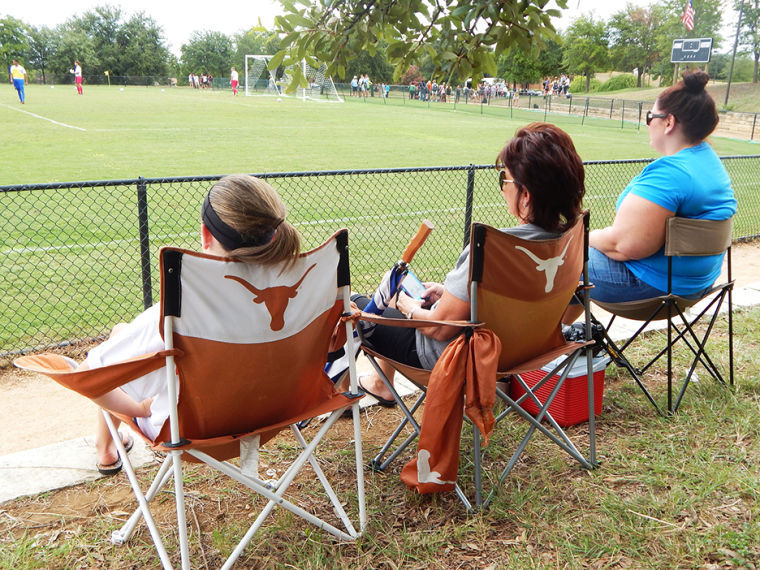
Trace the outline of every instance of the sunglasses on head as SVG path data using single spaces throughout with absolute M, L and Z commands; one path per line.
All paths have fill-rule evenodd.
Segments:
M 652 120 L 656 118 L 666 118 L 670 114 L 654 113 L 651 110 L 646 112 L 646 125 L 649 126 Z

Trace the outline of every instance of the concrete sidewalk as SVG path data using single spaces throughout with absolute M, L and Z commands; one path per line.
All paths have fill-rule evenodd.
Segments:
M 97 479 L 101 476 L 95 467 L 94 437 L 88 435 L 34 449 L 10 454 L 0 457 L 0 504 L 23 496 L 32 495 Z M 733 301 L 736 308 L 760 305 L 760 280 L 734 291 Z M 156 461 L 152 452 L 144 443 L 141 438 L 134 436 L 135 444 L 129 455 L 134 467 L 144 466 Z M 617 319 L 610 336 L 616 339 L 626 338 L 640 326 L 632 321 Z M 401 395 L 407 395 L 415 390 L 414 386 L 400 378 L 397 382 L 397 388 Z M 367 395 L 361 402 L 362 408 L 376 404 L 375 399 Z M 359 367 L 359 373 L 370 370 L 366 359 Z M 700 305 L 696 305 L 691 311 L 698 311 Z

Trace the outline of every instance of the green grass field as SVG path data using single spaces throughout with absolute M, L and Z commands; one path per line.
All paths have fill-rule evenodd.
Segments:
M 19 105 L 10 86 L 0 106 L 0 116 L 14 140 L 0 159 L 0 185 L 35 183 L 210 175 L 422 166 L 492 165 L 498 151 L 519 126 L 545 117 L 543 111 L 512 110 L 506 107 L 409 102 L 402 99 L 347 99 L 345 104 L 306 103 L 286 98 L 232 96 L 230 91 L 199 92 L 185 88 L 87 87 L 82 98 L 70 87 L 30 86 L 26 105 Z M 143 307 L 134 184 L 117 186 L 0 193 L 0 213 L 7 222 L 0 232 L 3 257 L 0 284 L 7 298 L 0 311 L 0 353 L 54 341 L 101 335 L 115 322 L 133 317 Z M 281 177 L 271 180 L 289 206 L 289 217 L 304 235 L 306 248 L 316 246 L 340 226 L 351 231 L 353 281 L 358 291 L 371 290 L 424 217 L 433 220 L 437 231 L 415 261 L 422 277 L 441 280 L 454 262 L 463 240 L 466 170 L 430 173 L 368 174 L 334 177 Z M 152 185 L 148 188 L 153 289 L 157 291 L 157 252 L 161 244 L 197 248 L 198 208 L 210 183 L 198 181 Z M 576 117 L 565 113 L 546 117 L 570 132 L 584 160 L 653 158 L 646 128 L 633 123 Z M 643 166 L 639 163 L 589 166 L 585 205 L 591 209 L 593 228 L 609 223 L 618 193 Z M 499 226 L 512 225 L 496 186 L 495 173 L 489 169 L 475 172 L 473 220 Z M 712 141 L 720 155 L 758 154 L 757 144 L 718 138 Z M 742 172 L 734 178 L 737 193 L 751 203 L 760 181 Z M 738 235 L 747 235 L 750 219 L 737 221 Z
M 88 180 L 264 172 L 474 164 L 491 164 L 500 148 L 518 126 L 533 120 L 543 120 L 543 112 L 515 111 L 512 119 L 508 108 L 486 108 L 482 115 L 480 105 L 429 104 L 392 99 L 384 105 L 381 99 L 347 100 L 344 105 L 308 103 L 286 98 L 279 102 L 270 97 L 232 97 L 230 91 L 199 92 L 184 88 L 165 89 L 142 87 L 87 87 L 84 96 L 76 96 L 73 86 L 31 86 L 27 90 L 27 104 L 20 105 L 11 86 L 7 86 L 0 104 L 0 117 L 7 133 L 13 133 L 12 151 L 0 157 L 0 185 Z M 653 157 L 646 130 L 631 123 L 621 130 L 619 121 L 587 120 L 583 126 L 579 118 L 560 114 L 548 117 L 571 133 L 584 160 L 606 160 Z M 716 138 L 713 142 L 719 154 L 758 154 L 757 144 Z

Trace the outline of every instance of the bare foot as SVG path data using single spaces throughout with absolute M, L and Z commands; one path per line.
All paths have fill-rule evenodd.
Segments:
M 378 374 L 373 372 L 369 374 L 361 376 L 359 379 L 359 387 L 364 389 L 373 395 L 381 398 L 385 400 L 393 401 L 393 396 L 381 379 Z

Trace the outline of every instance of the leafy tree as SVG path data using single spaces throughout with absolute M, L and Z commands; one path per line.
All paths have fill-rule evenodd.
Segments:
M 358 76 L 361 74 L 368 74 L 373 83 L 381 82 L 386 83 L 391 82 L 394 77 L 394 68 L 388 61 L 386 53 L 387 46 L 383 43 L 380 44 L 372 55 L 368 50 L 363 50 L 350 61 L 346 68 L 346 73 L 347 77 Z
M 233 45 L 230 37 L 220 32 L 212 31 L 194 31 L 188 43 L 181 46 L 181 61 L 186 71 L 198 73 L 207 72 L 211 73 L 215 76 L 222 76 L 228 73 L 233 61 L 234 55 Z
M 121 75 L 167 75 L 169 51 L 164 42 L 162 28 L 151 18 L 142 13 L 137 13 L 119 27 L 116 37 L 116 43 L 120 49 L 118 69 Z
M 100 75 L 103 70 L 112 68 L 101 64 L 95 42 L 83 29 L 73 29 L 68 23 L 56 28 L 59 38 L 56 49 L 49 58 L 49 68 L 51 72 L 60 75 L 68 75 L 74 61 L 79 60 L 82 66 L 84 75 Z
M 422 80 L 423 76 L 419 69 L 416 65 L 411 65 L 404 74 L 400 77 L 399 82 L 402 85 L 408 85 L 412 83 L 416 83 Z
M 675 64 L 669 63 L 673 40 L 681 38 L 705 38 L 712 37 L 714 41 L 714 48 L 719 48 L 722 42 L 722 37 L 719 32 L 721 24 L 722 12 L 721 0 L 693 0 L 693 5 L 695 12 L 694 20 L 695 26 L 692 31 L 688 31 L 680 21 L 685 5 L 684 0 L 664 0 L 663 7 L 665 18 L 656 32 L 658 48 L 662 56 L 658 62 L 653 66 L 653 76 L 660 75 L 664 84 L 668 84 L 672 81 Z
M 40 69 L 42 76 L 42 82 L 46 84 L 46 70 L 49 66 L 50 58 L 58 51 L 59 34 L 54 30 L 44 26 L 38 28 L 34 27 L 29 27 L 29 64 L 36 69 Z
M 608 31 L 603 21 L 594 21 L 593 16 L 581 16 L 573 21 L 568 30 L 564 40 L 565 49 L 563 59 L 570 73 L 584 75 L 586 79 L 586 92 L 589 91 L 591 78 L 598 71 L 602 71 L 608 68 L 609 63 L 608 42 Z
M 758 74 L 760 63 L 760 0 L 744 0 L 743 4 L 740 37 L 741 45 L 747 48 L 750 52 L 754 63 L 753 67 L 752 80 L 753 84 L 758 82 Z M 736 0 L 735 6 L 739 11 L 742 0 Z
M 637 87 L 641 87 L 642 75 L 649 73 L 660 58 L 661 53 L 659 48 L 657 31 L 665 19 L 664 9 L 660 6 L 656 5 L 645 8 L 628 4 L 625 9 L 614 14 L 611 18 L 608 25 L 611 45 L 610 53 L 614 68 L 621 71 L 638 70 Z
M 531 53 L 514 47 L 498 58 L 498 77 L 506 79 L 514 84 L 520 84 L 524 86 L 528 84 L 540 81 L 542 77 L 557 75 L 565 70 L 562 58 L 562 44 L 554 40 L 548 40 L 542 49 L 535 48 Z
M 240 34 L 234 36 L 233 41 L 235 47 L 234 66 L 239 70 L 244 69 L 245 59 L 245 55 L 274 55 L 280 48 L 280 38 L 276 33 L 264 30 L 257 27 Z
M 26 27 L 23 22 L 10 16 L 0 19 L 0 59 L 5 70 L 7 81 L 7 72 L 14 59 L 23 60 L 28 51 L 29 46 Z
M 387 54 L 389 62 L 395 66 L 395 80 L 412 64 L 420 64 L 424 53 L 428 54 L 434 66 L 433 73 L 445 77 L 449 83 L 455 78 L 472 77 L 476 81 L 486 74 L 495 75 L 497 71 L 495 54 L 503 52 L 512 45 L 526 49 L 556 34 L 550 18 L 559 16 L 559 10 L 546 8 L 547 0 L 449 0 L 323 0 L 319 2 L 304 0 L 281 0 L 286 12 L 275 19 L 278 31 L 284 33 L 283 48 L 270 65 L 277 65 L 287 57 L 286 64 L 310 56 L 329 65 L 328 73 L 346 78 L 349 61 L 365 50 L 373 56 L 379 39 L 388 42 Z M 556 0 L 559 8 L 565 8 L 568 0 Z M 294 83 L 303 79 L 294 76 Z
M 122 13 L 120 8 L 105 5 L 96 7 L 91 11 L 85 12 L 82 16 L 71 19 L 64 26 L 71 38 L 81 38 L 83 50 L 92 49 L 94 58 L 88 54 L 88 57 L 76 53 L 76 46 L 69 43 L 69 48 L 74 52 L 69 55 L 70 62 L 64 63 L 61 72 L 70 68 L 74 60 L 79 60 L 88 73 L 100 74 L 109 69 L 112 75 L 126 75 L 121 64 L 121 47 L 117 42 Z

